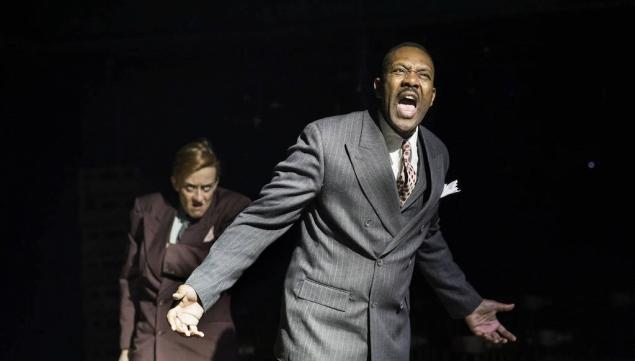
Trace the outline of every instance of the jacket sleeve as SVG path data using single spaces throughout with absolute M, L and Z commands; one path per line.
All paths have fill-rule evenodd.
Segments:
M 288 158 L 274 167 L 274 175 L 270 183 L 263 187 L 258 199 L 237 216 L 235 220 L 218 239 L 201 265 L 196 268 L 186 283 L 195 289 L 205 309 L 209 309 L 218 299 L 221 293 L 231 287 L 248 267 L 254 262 L 264 249 L 289 229 L 301 216 L 304 210 L 314 199 L 321 189 L 323 178 L 323 152 L 321 136 L 315 123 L 311 123 L 303 131 L 295 144 L 289 149 Z
M 444 307 L 453 318 L 463 318 L 472 312 L 480 303 L 482 299 L 475 289 L 469 284 L 463 272 L 454 260 L 451 252 L 441 231 L 439 213 L 439 204 L 435 208 L 422 244 L 416 253 L 416 264 L 426 280 L 440 300 Z M 442 142 L 435 137 L 436 147 L 441 154 L 444 164 L 443 180 L 447 174 L 450 162 L 448 150 Z
M 168 244 L 164 257 L 162 272 L 177 278 L 184 279 L 188 277 L 192 272 L 203 260 L 208 253 L 211 245 L 215 242 L 202 242 L 198 244 Z M 220 218 L 216 223 L 215 233 L 217 233 L 216 238 L 221 234 L 228 225 L 234 220 L 238 213 L 244 209 L 251 202 L 248 198 L 240 196 L 234 196 L 237 200 L 217 211 L 221 213 Z
M 139 237 L 138 233 L 141 232 L 142 214 L 139 208 L 138 200 L 135 200 L 134 206 L 130 213 L 130 228 L 127 236 L 128 240 L 127 255 L 121 270 L 119 279 L 120 293 L 120 314 L 119 318 L 120 328 L 120 339 L 119 343 L 121 349 L 129 349 L 132 336 L 134 330 L 135 308 L 131 291 L 131 281 L 139 275 L 138 264 L 138 251 L 139 245 L 138 243 Z

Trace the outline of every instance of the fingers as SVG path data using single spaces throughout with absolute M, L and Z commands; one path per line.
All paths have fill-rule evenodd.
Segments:
M 192 335 L 195 335 L 200 337 L 204 337 L 204 333 L 198 330 L 196 325 L 190 325 L 189 328 Z
M 191 336 L 191 333 L 189 329 L 189 326 L 186 324 L 177 316 L 177 318 L 180 330 L 181 333 L 188 337 Z
M 177 309 L 178 306 L 168 311 L 167 316 L 168 322 L 172 330 L 187 335 L 185 336 L 190 336 L 188 326 L 180 319 Z
M 177 314 L 176 318 L 175 316 L 175 321 L 176 331 L 185 335 L 186 336 L 190 336 L 189 330 L 186 324 L 184 324 Z
M 481 337 L 487 341 L 497 344 L 502 343 L 504 344 L 510 341 L 514 342 L 518 339 L 514 335 L 505 329 L 504 327 L 500 326 L 497 330 L 492 332 L 486 333 L 480 333 L 476 335 Z
M 200 316 L 195 315 L 185 311 L 181 311 L 177 316 L 179 320 L 183 323 L 187 325 L 197 325 L 200 319 Z
M 172 298 L 175 300 L 180 300 L 186 295 L 182 293 L 181 293 L 177 290 L 178 291 L 172 294 Z
M 498 332 L 494 331 L 492 332 L 486 333 L 479 335 L 487 341 L 497 344 L 502 342 L 504 343 L 503 339 Z
M 196 323 L 190 324 L 184 321 L 180 316 L 185 314 L 181 314 L 176 316 L 175 322 L 177 331 L 183 334 L 188 337 L 193 336 L 204 337 L 204 333 L 198 330 Z M 198 323 L 198 320 L 194 321 Z
M 498 332 L 495 331 L 489 334 L 490 338 L 491 341 L 495 343 L 500 343 L 501 341 L 501 337 L 498 333 Z
M 489 331 L 473 330 L 474 334 L 479 337 L 485 340 L 486 341 L 497 344 L 500 343 L 507 343 L 508 339 L 503 336 L 499 331 L 500 329 L 496 329 L 498 330 Z M 503 327 L 502 329 L 503 331 L 507 332 Z
M 508 340 L 511 341 L 516 341 L 516 336 L 514 335 L 501 325 L 500 325 L 497 330 L 500 335 L 504 338 L 505 342 Z
M 169 323 L 172 330 L 172 331 L 176 331 L 176 321 L 175 323 L 176 317 L 176 308 L 173 308 L 168 311 L 167 316 L 168 323 Z
M 495 343 L 494 332 L 490 332 L 492 333 L 487 333 L 483 334 L 483 338 L 488 341 L 494 343 Z
M 204 337 L 204 333 L 198 330 L 197 325 L 201 315 L 197 312 L 192 313 L 183 310 L 180 306 L 176 306 L 168 311 L 167 316 L 168 323 L 169 323 L 172 330 L 180 333 L 188 337 L 194 335 L 200 337 Z

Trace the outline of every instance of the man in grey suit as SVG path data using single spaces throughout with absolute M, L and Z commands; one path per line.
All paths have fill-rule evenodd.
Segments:
M 498 322 L 496 312 L 512 310 L 513 305 L 482 299 L 467 281 L 463 273 L 454 261 L 440 230 L 438 211 L 449 161 L 447 149 L 439 139 L 420 124 L 435 98 L 434 65 L 427 50 L 417 43 L 403 43 L 390 50 L 384 58 L 381 75 L 373 81 L 378 103 L 376 111 L 363 111 L 318 120 L 307 125 L 289 152 L 288 157 L 274 168 L 274 178 L 262 190 L 258 199 L 242 212 L 215 243 L 206 258 L 174 295 L 180 302 L 167 313 L 172 329 L 189 336 L 202 334 L 196 327 L 198 320 L 256 259 L 263 250 L 298 221 L 300 228 L 300 236 L 287 271 L 276 354 L 278 360 L 307 361 L 314 360 L 351 361 L 408 360 L 410 347 L 409 288 L 415 263 L 452 317 L 464 318 L 472 332 L 491 342 L 515 341 L 515 337 Z

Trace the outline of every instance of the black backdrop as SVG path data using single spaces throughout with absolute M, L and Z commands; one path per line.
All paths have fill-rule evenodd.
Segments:
M 224 5 L 141 2 L 133 4 L 102 2 L 87 4 L 73 1 L 65 4 L 29 3 L 4 13 L 2 49 L 2 124 L 5 189 L 2 206 L 6 236 L 2 246 L 6 284 L 2 303 L 6 316 L 0 350 L 11 359 L 36 359 L 52 354 L 83 360 L 82 314 L 76 311 L 81 303 L 81 231 L 77 173 L 83 169 L 124 166 L 140 172 L 139 193 L 166 189 L 170 157 L 179 146 L 197 136 L 209 137 L 224 163 L 222 184 L 254 198 L 271 175 L 271 170 L 306 123 L 321 117 L 363 108 L 372 75 L 383 50 L 399 41 L 414 40 L 428 45 L 437 65 L 437 102 L 424 122 L 447 143 L 452 157 L 450 179 L 459 179 L 463 192 L 443 203 L 443 229 L 459 263 L 483 295 L 519 304 L 520 310 L 503 318 L 526 342 L 524 351 L 538 345 L 537 329 L 559 330 L 569 345 L 568 352 L 586 359 L 634 359 L 633 304 L 633 265 L 628 241 L 630 212 L 629 150 L 633 75 L 631 23 L 635 9 L 629 1 L 565 2 L 500 6 L 494 1 L 483 3 L 483 8 L 457 1 L 453 6 L 427 2 L 330 4 L 307 1 L 262 5 L 246 3 Z M 443 346 L 450 334 L 464 334 L 460 324 L 448 321 L 421 279 L 414 277 L 414 297 L 427 307 L 414 308 L 413 328 Z M 246 276 L 245 295 L 267 283 L 275 293 L 292 240 L 282 240 Z M 267 296 L 260 306 L 275 320 L 277 297 Z

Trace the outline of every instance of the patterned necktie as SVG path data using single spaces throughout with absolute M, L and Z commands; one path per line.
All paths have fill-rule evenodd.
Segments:
M 397 179 L 397 184 L 398 192 L 400 200 L 400 206 L 403 206 L 406 201 L 411 194 L 414 189 L 416 182 L 416 172 L 411 162 L 411 148 L 409 143 L 405 140 L 402 143 L 402 165 L 401 170 Z

